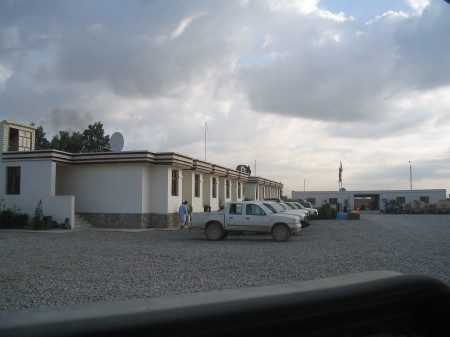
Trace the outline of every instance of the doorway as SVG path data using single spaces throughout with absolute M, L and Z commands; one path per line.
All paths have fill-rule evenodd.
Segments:
M 379 200 L 380 202 L 380 195 L 378 194 L 355 194 L 354 197 L 354 202 L 355 208 L 359 208 L 361 210 L 379 210 L 380 205 Z

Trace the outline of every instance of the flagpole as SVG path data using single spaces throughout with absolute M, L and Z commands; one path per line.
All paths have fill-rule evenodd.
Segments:
M 343 169 L 342 167 L 342 163 L 340 160 L 339 173 L 339 193 L 338 191 L 339 199 L 339 213 L 342 213 L 343 211 L 342 194 L 342 173 Z

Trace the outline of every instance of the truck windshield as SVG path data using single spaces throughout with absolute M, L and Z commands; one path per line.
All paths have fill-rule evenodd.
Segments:
M 292 207 L 284 203 L 280 203 L 281 204 L 279 204 L 281 208 L 282 206 L 285 210 L 289 210 L 293 208 Z
M 285 209 L 280 206 L 276 203 L 264 203 L 265 206 L 270 209 L 273 213 L 277 213 L 285 211 Z

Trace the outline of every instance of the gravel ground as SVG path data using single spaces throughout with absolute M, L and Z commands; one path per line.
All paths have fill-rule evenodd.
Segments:
M 276 243 L 267 235 L 233 235 L 222 241 L 210 243 L 199 230 L 152 230 L 128 232 L 122 231 L 54 231 L 36 232 L 0 230 L 0 310 L 143 298 L 294 282 L 374 270 L 385 270 L 429 275 L 439 279 L 450 285 L 450 215 L 391 215 L 367 212 L 362 214 L 360 221 L 316 220 L 287 243 Z

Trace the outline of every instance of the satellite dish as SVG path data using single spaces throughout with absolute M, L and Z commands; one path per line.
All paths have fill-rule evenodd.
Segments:
M 113 152 L 119 152 L 123 149 L 124 143 L 124 139 L 121 133 L 120 132 L 116 132 L 111 136 L 110 141 L 110 147 Z

